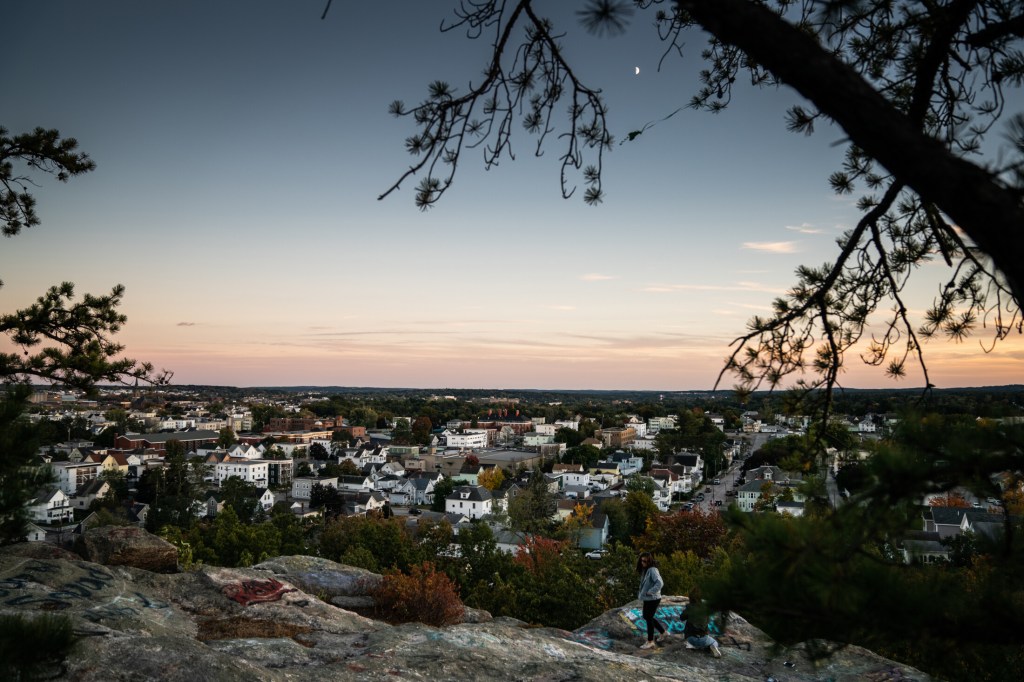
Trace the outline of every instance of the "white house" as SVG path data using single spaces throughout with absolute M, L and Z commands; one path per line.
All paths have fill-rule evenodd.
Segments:
M 61 488 L 41 490 L 27 506 L 28 515 L 31 520 L 43 523 L 68 523 L 72 521 L 74 513 L 68 497 Z
M 623 476 L 627 476 L 638 473 L 642 470 L 644 462 L 643 457 L 635 454 L 621 451 L 617 451 L 611 455 L 610 460 L 620 463 L 620 471 Z
M 390 496 L 392 504 L 399 505 L 424 505 L 432 503 L 435 485 L 444 477 L 441 473 L 422 473 L 412 476 L 396 486 Z
M 108 482 L 102 479 L 94 479 L 84 484 L 76 492 L 70 501 L 76 509 L 86 509 L 97 499 L 101 499 L 107 496 L 111 488 Z
M 647 423 L 643 421 L 639 416 L 631 415 L 626 422 L 626 426 L 633 428 L 637 439 L 642 438 L 646 438 L 648 430 Z
M 269 476 L 269 463 L 265 460 L 254 460 L 241 458 L 227 457 L 215 465 L 215 474 L 218 485 L 222 485 L 227 478 L 236 477 L 260 487 L 268 486 Z
M 465 514 L 471 519 L 479 519 L 492 513 L 492 497 L 490 491 L 483 487 L 484 486 L 459 486 L 446 498 L 445 507 L 446 512 Z
M 26 530 L 25 540 L 31 542 L 41 542 L 46 540 L 46 530 L 43 528 L 31 522 L 26 524 L 25 530 Z
M 256 499 L 264 511 L 269 511 L 275 503 L 275 498 L 274 493 L 267 488 L 261 488 L 256 491 Z
M 562 472 L 564 485 L 566 487 L 580 486 L 589 487 L 591 484 L 591 477 L 589 472 L 585 471 L 567 471 Z

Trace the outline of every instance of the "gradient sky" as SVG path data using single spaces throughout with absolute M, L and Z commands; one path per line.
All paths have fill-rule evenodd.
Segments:
M 42 224 L 2 244 L 0 310 L 26 306 L 48 286 L 67 279 L 96 294 L 123 283 L 128 324 L 121 336 L 129 355 L 175 372 L 175 383 L 221 384 L 680 390 L 711 389 L 732 339 L 794 281 L 794 268 L 834 259 L 836 237 L 857 220 L 852 198 L 833 195 L 825 179 L 839 167 L 842 133 L 824 128 L 810 138 L 785 132 L 784 109 L 795 100 L 786 90 L 739 91 L 732 107 L 718 116 L 686 109 L 606 156 L 605 202 L 596 208 L 559 196 L 556 146 L 536 160 L 526 134 L 513 140 L 517 159 L 485 173 L 479 155 L 467 154 L 453 187 L 436 208 L 423 214 L 413 204 L 414 181 L 383 202 L 376 199 L 411 162 L 402 145 L 413 126 L 386 113 L 392 99 L 417 104 L 431 80 L 444 79 L 463 92 L 489 57 L 488 42 L 436 30 L 454 0 L 336 3 L 322 22 L 323 0 L 153 0 L 9 0 L 0 7 L 6 62 L 1 125 L 16 133 L 44 125 L 75 137 L 97 164 L 97 170 L 65 185 L 46 179 L 36 191 Z M 569 52 L 584 79 L 604 90 L 617 138 L 680 108 L 694 92 L 700 38 L 688 42 L 687 63 L 671 59 L 657 72 L 662 46 L 643 17 L 622 37 L 594 37 L 582 31 L 569 13 L 582 3 L 551 0 Z M 927 347 L 932 382 L 942 387 L 1023 383 L 1019 338 L 982 353 L 983 336 L 958 345 L 937 341 Z M 842 383 L 850 387 L 921 386 L 920 372 L 897 384 L 852 358 Z

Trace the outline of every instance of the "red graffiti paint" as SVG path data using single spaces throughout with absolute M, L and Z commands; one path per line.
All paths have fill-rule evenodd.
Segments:
M 257 603 L 277 601 L 287 592 L 298 591 L 294 588 L 290 588 L 273 578 L 266 580 L 248 580 L 226 585 L 221 589 L 224 595 L 244 606 Z

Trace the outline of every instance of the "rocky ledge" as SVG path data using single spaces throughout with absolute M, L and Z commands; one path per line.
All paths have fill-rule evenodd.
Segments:
M 849 647 L 817 665 L 805 657 L 801 646 L 779 651 L 767 636 L 734 614 L 720 639 L 722 658 L 686 648 L 679 635 L 652 650 L 638 650 L 645 637 L 638 626 L 638 602 L 608 612 L 574 632 L 533 626 L 508 618 L 491 619 L 482 612 L 467 612 L 466 622 L 442 629 L 414 623 L 394 627 L 329 602 L 366 607 L 365 587 L 380 576 L 313 557 L 280 557 L 248 569 L 208 567 L 172 575 L 127 565 L 131 552 L 109 548 L 109 538 L 93 538 L 106 556 L 117 556 L 117 565 L 99 564 L 37 542 L 0 549 L 0 613 L 32 615 L 55 611 L 70 616 L 80 643 L 53 679 L 110 681 L 123 680 L 397 680 L 465 681 L 480 680 L 680 680 L 875 681 L 928 680 L 926 674 L 855 647 Z M 667 597 L 658 616 L 680 632 L 686 599 Z M 151 536 L 145 539 L 148 558 L 160 553 Z

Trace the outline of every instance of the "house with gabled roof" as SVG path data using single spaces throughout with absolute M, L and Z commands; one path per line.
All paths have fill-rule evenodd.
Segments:
M 73 508 L 66 493 L 61 488 L 44 488 L 39 490 L 27 506 L 28 517 L 34 521 L 51 524 L 56 523 L 68 523 L 72 521 L 74 516 Z
M 126 507 L 126 518 L 131 522 L 141 527 L 145 527 L 148 514 L 150 510 L 150 505 L 145 503 L 138 502 L 134 502 Z
M 344 475 L 338 477 L 338 490 L 345 492 L 360 492 L 374 490 L 374 483 L 372 479 L 369 475 Z
M 524 551 L 526 543 L 531 536 L 527 533 L 516 531 L 506 528 L 491 526 L 497 549 L 507 554 L 517 555 Z
M 96 499 L 102 499 L 108 495 L 111 490 L 110 484 L 105 480 L 101 478 L 96 478 L 85 483 L 75 492 L 74 496 L 70 498 L 70 502 L 74 508 L 81 509 L 87 509 Z
M 362 491 L 358 492 L 346 492 L 342 493 L 342 497 L 344 505 L 344 513 L 347 515 L 364 515 L 368 513 L 384 510 L 388 503 L 387 498 L 381 493 L 377 491 Z
M 622 482 L 622 475 L 619 463 L 610 461 L 600 461 L 590 471 L 590 477 L 592 481 L 599 482 L 606 486 L 613 486 Z
M 479 485 L 466 485 L 456 487 L 451 494 L 446 497 L 445 506 L 445 512 L 466 514 L 471 519 L 478 519 L 491 514 L 493 510 L 492 496 L 489 490 Z
M 115 452 L 108 452 L 106 451 L 100 452 L 93 451 L 81 461 L 98 463 L 104 471 L 116 470 L 124 474 L 128 472 L 129 463 L 125 454 L 119 451 Z
M 31 522 L 25 524 L 25 533 L 24 540 L 31 542 L 41 542 L 46 540 L 47 530 Z
M 969 509 L 967 508 L 940 506 L 933 506 L 922 509 L 923 526 L 922 530 L 939 534 L 940 539 L 944 539 L 957 536 L 962 532 L 961 526 Z
M 917 530 L 908 532 L 903 538 L 898 549 L 902 555 L 904 563 L 908 564 L 915 563 L 933 563 L 949 560 L 949 547 L 943 543 L 941 537 L 938 532 Z
M 396 505 L 428 505 L 432 503 L 435 485 L 443 478 L 443 474 L 432 472 L 417 472 L 395 487 L 391 494 L 391 502 Z
M 633 474 L 641 472 L 644 464 L 644 460 L 642 456 L 632 453 L 619 450 L 613 453 L 607 458 L 611 461 L 617 462 L 620 466 L 620 471 L 623 476 L 629 476 Z
M 678 452 L 673 455 L 674 464 L 668 468 L 680 476 L 690 476 L 692 483 L 692 487 L 699 486 L 703 478 L 704 462 L 700 454 L 687 452 Z
M 798 474 L 788 472 L 776 466 L 762 466 L 747 472 L 747 483 L 736 490 L 736 498 L 737 504 L 741 511 L 752 512 L 760 499 L 766 492 L 776 496 L 788 489 L 793 491 L 793 501 L 801 503 L 805 501 L 803 495 L 797 490 L 802 481 L 802 477 Z M 787 506 L 787 511 L 792 512 L 795 508 Z
M 690 493 L 692 489 L 692 478 L 688 475 L 680 475 L 671 469 L 662 467 L 660 468 L 652 468 L 649 473 L 652 478 L 660 485 L 668 490 L 670 495 Z

